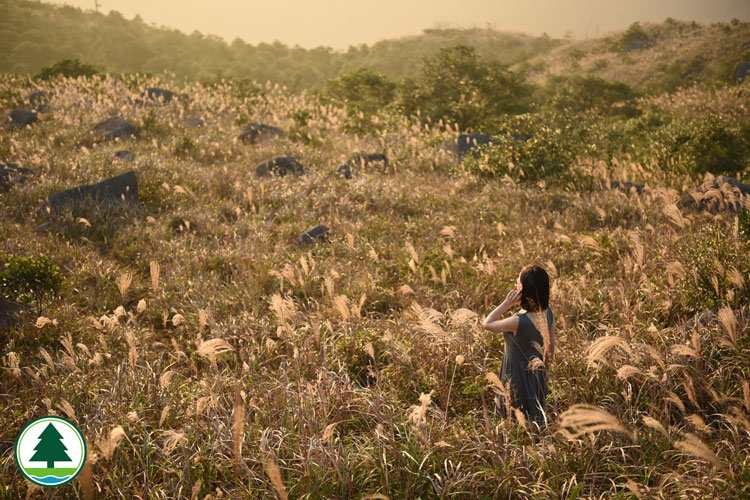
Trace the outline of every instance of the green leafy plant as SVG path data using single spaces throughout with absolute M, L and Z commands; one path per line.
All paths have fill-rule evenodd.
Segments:
M 47 300 L 57 295 L 60 289 L 64 279 L 59 267 L 51 262 L 48 257 L 42 255 L 37 258 L 12 256 L 6 257 L 0 279 L 0 288 L 10 297 L 21 302 L 28 303 L 32 302 L 36 305 L 37 313 L 41 315 L 43 306 Z
M 743 207 L 741 207 L 738 213 L 738 225 L 739 233 L 747 239 L 750 239 L 750 211 Z
M 381 74 L 362 67 L 335 80 L 328 80 L 321 94 L 322 100 L 346 108 L 347 116 L 344 128 L 348 131 L 355 133 L 372 133 L 376 128 L 372 118 L 380 111 L 395 100 L 397 91 L 397 84 Z
M 735 175 L 748 167 L 750 163 L 750 127 L 746 124 L 734 124 L 716 115 L 703 115 L 695 118 L 678 118 L 658 130 L 649 143 L 647 154 L 664 168 L 673 161 L 683 170 L 698 177 L 707 171 L 715 175 Z
M 445 122 L 454 123 L 462 130 L 477 130 L 491 126 L 506 114 L 522 112 L 528 107 L 526 101 L 531 93 L 531 87 L 524 83 L 521 75 L 510 71 L 498 62 L 484 62 L 480 60 L 473 47 L 457 46 L 449 49 L 443 49 L 436 55 L 425 59 L 420 76 L 415 80 L 407 80 L 401 88 L 400 106 L 407 115 L 419 115 L 422 121 L 435 123 L 441 120 Z
M 621 49 L 625 47 L 630 43 L 636 41 L 649 41 L 650 38 L 646 32 L 644 31 L 639 22 L 634 22 L 636 23 L 631 24 L 622 36 L 617 44 L 617 48 Z
M 34 78 L 41 80 L 48 81 L 54 78 L 61 77 L 76 78 L 81 76 L 90 77 L 99 73 L 96 67 L 89 64 L 83 63 L 77 59 L 64 59 L 50 66 L 44 67 L 40 72 L 36 74 Z
M 634 103 L 637 93 L 625 83 L 616 81 L 608 81 L 596 76 L 577 76 L 570 78 L 556 76 L 548 79 L 544 92 L 551 106 L 558 111 L 580 113 L 592 110 L 604 115 L 620 115 L 630 117 L 638 115 L 640 111 Z
M 467 156 L 463 163 L 465 169 L 471 172 L 492 177 L 502 177 L 507 174 L 512 177 L 528 181 L 534 181 L 544 178 L 561 174 L 572 164 L 573 156 L 566 132 L 560 129 L 541 126 L 534 131 L 534 136 L 525 141 L 516 139 L 511 135 L 500 135 L 493 138 L 493 145 L 482 148 L 484 155 L 477 157 Z

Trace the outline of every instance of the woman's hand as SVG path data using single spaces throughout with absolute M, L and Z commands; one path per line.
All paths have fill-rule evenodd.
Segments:
M 508 306 L 511 306 L 520 303 L 521 297 L 521 291 L 517 290 L 518 289 L 514 289 L 509 291 L 506 297 L 505 301 Z

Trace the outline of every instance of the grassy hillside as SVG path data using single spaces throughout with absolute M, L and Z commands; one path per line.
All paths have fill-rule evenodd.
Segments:
M 576 40 L 563 44 L 548 52 L 535 57 L 522 66 L 531 68 L 532 80 L 542 84 L 549 75 L 594 75 L 610 80 L 617 80 L 658 93 L 697 83 L 714 82 L 731 82 L 736 65 L 739 61 L 750 59 L 750 23 L 737 21 L 704 25 L 688 21 L 667 20 L 661 23 L 646 23 L 630 31 L 610 33 L 586 40 Z M 637 40 L 645 41 L 640 49 L 637 43 L 626 49 L 628 43 Z
M 49 256 L 65 278 L 58 297 L 5 336 L 0 353 L 0 441 L 10 442 L 31 417 L 59 413 L 76 422 L 89 440 L 89 464 L 78 480 L 51 493 L 60 497 L 153 498 L 270 498 L 283 488 L 291 498 L 571 498 L 740 498 L 750 494 L 750 419 L 749 217 L 677 208 L 678 197 L 698 183 L 707 167 L 695 158 L 724 159 L 714 140 L 684 139 L 690 150 L 671 149 L 681 133 L 740 130 L 750 94 L 734 87 L 692 90 L 637 101 L 640 116 L 613 118 L 608 106 L 579 112 L 509 117 L 504 127 L 537 127 L 510 165 L 504 148 L 458 166 L 443 144 L 455 137 L 454 129 L 385 110 L 372 118 L 370 134 L 348 133 L 345 110 L 269 86 L 259 100 L 232 83 L 212 85 L 135 77 L 116 82 L 107 76 L 30 84 L 25 78 L 0 77 L 3 116 L 35 89 L 50 93 L 49 109 L 33 127 L 0 134 L 0 158 L 34 170 L 36 175 L 0 194 L 0 255 Z M 537 262 L 551 273 L 558 349 L 550 374 L 549 429 L 537 431 L 521 418 L 499 419 L 493 411 L 504 337 L 480 329 L 480 320 L 502 301 L 523 265 Z M 55 217 L 36 212 L 49 193 L 131 170 L 138 178 L 141 206 L 76 208 Z M 357 171 L 350 181 L 336 176 L 335 167 L 354 151 L 387 153 L 394 172 Z M 280 153 L 298 155 L 308 172 L 302 177 L 255 178 L 255 165 Z M 89 128 L 117 113 L 137 126 L 141 137 L 119 144 L 104 141 Z M 20 498 L 30 489 L 7 451 L 1 456 L 0 497 Z M 250 119 L 284 128 L 287 138 L 251 146 L 235 139 Z M 162 106 L 132 104 L 144 88 L 160 85 L 191 96 Z M 298 248 L 296 236 L 318 223 L 332 228 L 330 242 Z M 600 187 L 615 180 L 646 184 L 642 194 Z M 685 322 L 707 307 L 721 318 L 693 328 Z M 132 164 L 114 159 L 114 152 L 126 147 L 135 154 Z M 661 143 L 643 137 L 644 131 L 660 130 Z M 544 170 L 550 157 L 563 170 Z M 186 120 L 198 117 L 205 125 L 191 128 Z
M 560 42 L 547 38 L 479 29 L 460 30 L 426 29 L 423 35 L 379 42 L 371 46 L 364 45 L 352 47 L 347 52 L 337 52 L 325 47 L 308 50 L 276 42 L 250 45 L 237 38 L 229 44 L 219 37 L 194 32 L 189 35 L 173 29 L 148 25 L 139 18 L 128 20 L 115 11 L 107 15 L 66 6 L 56 6 L 28 0 L 0 0 L 0 72 L 31 74 L 62 59 L 78 59 L 97 66 L 102 71 L 118 73 L 147 72 L 159 74 L 167 70 L 181 77 L 212 81 L 220 77 L 248 78 L 261 82 L 270 81 L 284 85 L 295 91 L 320 87 L 327 80 L 361 67 L 371 68 L 395 79 L 414 75 L 423 57 L 433 54 L 440 48 L 463 44 L 474 46 L 481 55 L 508 64 L 517 63 L 555 46 Z

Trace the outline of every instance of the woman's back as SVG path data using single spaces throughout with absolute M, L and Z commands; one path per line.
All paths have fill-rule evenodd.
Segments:
M 547 307 L 545 311 L 538 313 L 525 312 L 515 314 L 518 318 L 518 326 L 515 333 L 504 332 L 506 345 L 500 372 L 500 379 L 504 382 L 510 382 L 511 396 L 512 405 L 519 408 L 529 417 L 536 420 L 540 419 L 545 406 L 547 390 L 547 377 L 544 353 L 550 342 L 550 332 L 553 328 L 554 318 L 551 308 Z

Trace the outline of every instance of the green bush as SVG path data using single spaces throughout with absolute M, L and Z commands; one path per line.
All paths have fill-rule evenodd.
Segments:
M 396 98 L 397 84 L 381 74 L 365 68 L 360 68 L 337 79 L 328 81 L 321 93 L 323 103 L 329 103 L 346 108 L 347 116 L 344 128 L 347 132 L 362 133 L 369 133 L 375 130 L 373 119 L 381 110 L 393 102 Z
M 640 112 L 634 101 L 637 96 L 636 92 L 625 83 L 617 81 L 610 81 L 594 76 L 577 76 L 570 78 L 556 76 L 548 79 L 542 94 L 552 108 L 564 112 L 582 113 L 590 110 L 602 115 L 619 115 L 629 117 L 637 116 Z
M 695 118 L 677 118 L 655 132 L 648 144 L 647 155 L 656 160 L 663 169 L 674 162 L 679 170 L 700 178 L 706 171 L 718 176 L 722 174 L 735 176 L 750 166 L 750 123 L 731 123 L 719 116 L 713 115 L 703 115 Z
M 33 78 L 46 81 L 59 77 L 65 77 L 76 78 L 80 76 L 90 77 L 100 72 L 93 66 L 82 62 L 77 59 L 64 59 L 51 66 L 45 67 L 38 73 Z
M 289 138 L 292 140 L 298 141 L 310 147 L 320 147 L 323 143 L 320 137 L 317 136 L 309 126 L 310 123 L 313 118 L 313 115 L 311 111 L 307 109 L 299 109 L 294 111 L 290 114 L 295 124 L 290 129 L 288 133 Z
M 738 231 L 746 240 L 750 239 L 750 211 L 743 207 L 741 207 L 738 213 Z
M 6 295 L 20 302 L 27 303 L 33 302 L 36 306 L 38 315 L 41 315 L 44 303 L 59 292 L 63 281 L 63 276 L 59 267 L 53 264 L 46 256 L 42 255 L 37 259 L 30 257 L 5 257 L 4 268 L 0 274 L 0 287 Z
M 644 41 L 648 41 L 650 38 L 642 28 L 639 22 L 635 22 L 629 26 L 618 42 L 616 48 L 620 50 L 627 46 L 631 42 L 640 40 Z
M 498 62 L 481 62 L 473 47 L 458 46 L 442 50 L 436 55 L 425 59 L 419 77 L 415 80 L 408 80 L 402 85 L 399 106 L 406 115 L 418 115 L 424 123 L 441 121 L 457 124 L 461 130 L 480 130 L 488 128 L 502 119 L 503 115 L 524 112 L 528 107 L 528 98 L 531 94 L 531 87 L 524 83 L 521 75 L 511 72 Z
M 680 262 L 688 269 L 694 271 L 675 285 L 676 296 L 682 299 L 686 314 L 708 308 L 715 311 L 722 305 L 728 291 L 733 290 L 737 303 L 746 303 L 749 295 L 747 289 L 740 289 L 728 279 L 726 271 L 735 268 L 745 277 L 750 273 L 750 262 L 747 243 L 727 238 L 727 228 L 720 224 L 703 226 L 699 231 L 692 232 L 683 239 L 677 249 Z
M 514 139 L 512 135 L 504 134 L 493 137 L 493 145 L 480 148 L 483 154 L 476 158 L 468 155 L 463 163 L 463 167 L 473 173 L 495 177 L 502 177 L 506 175 L 522 180 L 533 181 L 552 176 L 559 176 L 568 170 L 574 159 L 573 150 L 568 143 L 565 130 L 545 126 L 541 126 L 533 130 L 533 137 L 525 141 Z

